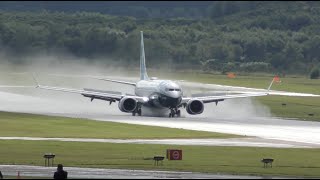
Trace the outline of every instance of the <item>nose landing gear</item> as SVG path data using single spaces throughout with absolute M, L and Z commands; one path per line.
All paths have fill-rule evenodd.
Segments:
M 174 117 L 176 115 L 178 117 L 182 116 L 181 115 L 181 111 L 177 109 L 170 109 L 169 118 Z
M 132 112 L 132 116 L 136 116 L 134 115 L 138 114 L 138 116 L 141 116 L 142 113 L 141 108 L 142 107 L 138 108 Z

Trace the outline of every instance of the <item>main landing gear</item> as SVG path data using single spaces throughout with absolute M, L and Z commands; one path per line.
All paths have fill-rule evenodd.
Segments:
M 169 118 L 174 117 L 176 115 L 178 117 L 182 116 L 181 115 L 181 111 L 177 109 L 170 109 Z
M 142 108 L 140 108 L 136 109 L 136 110 L 132 112 L 132 116 L 136 116 L 134 115 L 138 114 L 138 116 L 141 116 L 141 112 L 142 114 L 141 109 Z

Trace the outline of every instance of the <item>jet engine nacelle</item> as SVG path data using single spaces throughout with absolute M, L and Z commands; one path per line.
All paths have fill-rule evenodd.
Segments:
M 202 101 L 198 100 L 189 100 L 187 103 L 186 109 L 189 114 L 193 115 L 197 114 L 201 114 L 204 110 L 204 105 Z
M 135 99 L 128 97 L 123 97 L 119 102 L 118 106 L 121 111 L 124 112 L 133 112 L 137 107 L 137 103 L 136 99 Z

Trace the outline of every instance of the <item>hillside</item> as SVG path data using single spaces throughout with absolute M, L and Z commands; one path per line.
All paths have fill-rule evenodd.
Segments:
M 178 2 L 131 2 L 126 6 L 118 2 L 80 2 L 70 8 L 71 2 L 31 2 L 0 2 L 0 40 L 2 56 L 9 58 L 15 57 L 13 63 L 24 63 L 24 56 L 37 53 L 53 54 L 59 52 L 67 52 L 78 57 L 93 58 L 99 58 L 106 63 L 113 61 L 129 64 L 136 61 L 139 57 L 139 31 L 143 30 L 145 35 L 146 58 L 150 67 L 157 67 L 158 65 L 172 63 L 172 68 L 200 68 L 205 66 L 207 70 L 228 71 L 244 71 L 253 72 L 258 71 L 309 74 L 312 68 L 319 66 L 320 56 L 320 2 L 314 2 L 222 2 Z M 141 14 L 141 9 L 146 9 L 145 13 Z M 214 61 L 214 65 L 209 64 Z

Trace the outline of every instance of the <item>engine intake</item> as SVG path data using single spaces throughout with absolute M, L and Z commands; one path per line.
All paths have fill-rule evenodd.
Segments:
M 121 111 L 124 112 L 133 112 L 137 107 L 137 101 L 134 99 L 129 97 L 125 97 L 123 98 L 119 101 L 119 102 L 118 106 Z
M 201 114 L 204 110 L 204 105 L 202 101 L 198 100 L 189 100 L 186 107 L 187 112 L 192 115 L 199 114 Z

